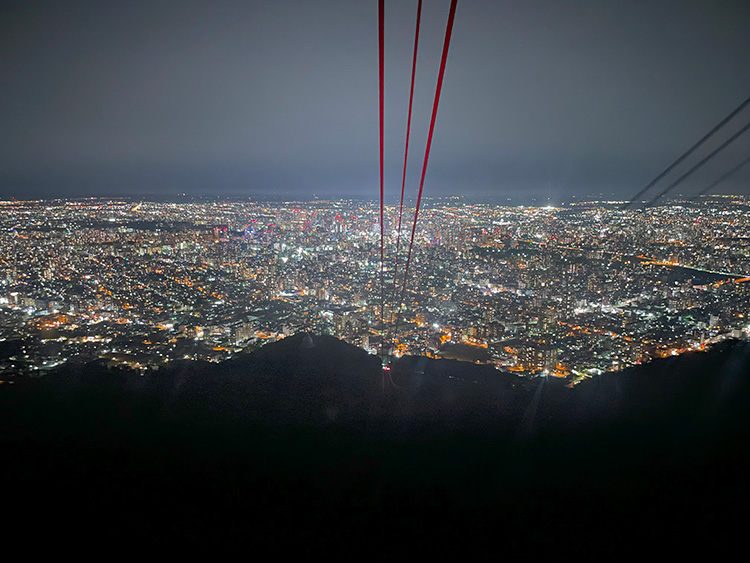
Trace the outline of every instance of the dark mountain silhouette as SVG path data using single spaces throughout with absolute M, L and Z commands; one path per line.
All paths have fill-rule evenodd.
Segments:
M 529 379 L 458 361 L 402 357 L 385 373 L 378 359 L 332 337 L 299 334 L 221 364 L 177 362 L 148 376 L 94 364 L 68 365 L 43 379 L 22 380 L 0 387 L 0 477 L 4 486 L 2 527 L 16 538 L 44 538 L 61 542 L 100 541 L 133 546 L 162 546 L 177 553 L 197 544 L 250 547 L 253 554 L 286 551 L 364 557 L 383 554 L 459 555 L 586 554 L 601 550 L 638 553 L 647 548 L 675 553 L 736 543 L 750 516 L 746 480 L 750 439 L 750 344 L 727 342 L 708 352 L 683 356 L 589 379 L 570 389 L 557 379 Z

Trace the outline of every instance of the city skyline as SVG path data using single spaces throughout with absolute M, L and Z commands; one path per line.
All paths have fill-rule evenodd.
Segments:
M 525 206 L 469 204 L 456 197 L 428 201 L 416 233 L 414 257 L 403 302 L 398 298 L 406 250 L 402 245 L 396 265 L 397 206 L 386 206 L 384 284 L 381 289 L 378 204 L 364 201 L 256 202 L 218 198 L 178 202 L 150 202 L 101 198 L 1 203 L 0 287 L 0 374 L 43 374 L 68 362 L 102 361 L 139 370 L 155 370 L 177 360 L 223 361 L 300 332 L 332 335 L 376 355 L 445 357 L 489 364 L 521 376 L 553 375 L 574 383 L 593 375 L 704 348 L 727 339 L 747 339 L 750 333 L 748 245 L 750 199 L 739 196 L 708 196 L 695 200 L 672 200 L 659 207 L 627 209 L 618 201 L 577 202 L 561 206 Z

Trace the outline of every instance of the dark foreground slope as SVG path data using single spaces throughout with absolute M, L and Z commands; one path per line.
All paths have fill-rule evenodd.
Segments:
M 44 380 L 28 380 L 0 388 L 0 477 L 3 489 L 2 529 L 8 538 L 43 546 L 108 544 L 109 548 L 159 546 L 179 554 L 198 544 L 220 547 L 242 546 L 248 554 L 289 551 L 368 558 L 383 554 L 487 555 L 493 557 L 544 552 L 557 555 L 662 550 L 674 554 L 705 548 L 719 552 L 740 541 L 750 520 L 747 481 L 750 437 L 750 345 L 730 343 L 711 352 L 661 361 L 619 374 L 606 374 L 567 390 L 559 381 L 529 380 L 467 363 L 402 358 L 384 378 L 378 359 L 331 337 L 297 335 L 221 365 L 182 362 L 147 377 L 94 365 L 68 367 Z

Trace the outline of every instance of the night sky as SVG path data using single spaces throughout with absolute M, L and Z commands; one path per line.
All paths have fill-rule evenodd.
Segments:
M 378 197 L 377 0 L 160 1 L 4 1 L 0 10 L 0 198 L 183 193 L 298 198 L 343 196 Z M 750 94 L 750 1 L 495 1 L 459 0 L 424 195 L 462 194 L 477 198 L 535 195 L 555 203 L 575 195 L 631 196 Z M 393 200 L 399 192 L 416 1 L 386 1 L 386 189 Z M 414 149 L 407 190 L 416 191 L 450 0 L 424 1 L 412 136 Z M 750 132 L 678 192 L 696 192 L 750 153 Z M 750 193 L 750 167 L 716 191 Z M 750 120 L 750 110 L 744 111 L 723 138 Z

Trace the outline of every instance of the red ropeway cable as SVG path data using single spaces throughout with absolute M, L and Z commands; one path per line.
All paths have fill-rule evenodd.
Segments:
M 396 250 L 394 272 L 394 288 L 396 283 L 396 275 L 398 263 L 398 253 L 400 246 L 403 206 L 404 197 L 409 145 L 414 90 L 415 76 L 418 49 L 420 26 L 422 4 L 422 0 L 418 0 L 415 34 L 412 67 L 408 113 L 406 133 L 401 193 L 400 200 Z
M 426 173 L 437 112 L 449 47 L 457 2 L 457 0 L 452 0 L 447 24 L 445 38 L 433 107 L 422 170 L 416 206 L 409 247 L 405 268 L 401 296 L 398 308 L 398 314 L 400 314 L 400 310 L 404 300 L 407 281 L 417 223 Z M 394 335 L 398 328 L 398 315 Z
M 383 320 L 384 292 L 384 0 L 379 0 L 378 12 L 379 20 L 379 129 L 380 159 L 379 163 L 380 175 L 380 275 L 381 298 L 380 317 L 382 326 Z

